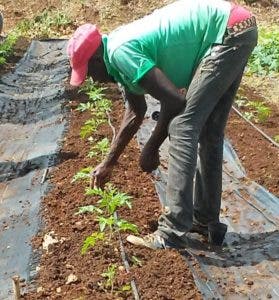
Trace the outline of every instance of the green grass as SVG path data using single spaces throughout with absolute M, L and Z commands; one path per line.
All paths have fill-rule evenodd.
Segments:
M 4 64 L 13 51 L 14 46 L 16 43 L 18 38 L 18 34 L 17 31 L 13 31 L 13 33 L 12 31 L 1 45 L 0 43 L 0 65 Z
M 64 13 L 60 12 L 56 10 L 45 10 L 40 14 L 32 19 L 27 19 L 19 23 L 17 27 L 20 32 L 24 36 L 31 38 L 49 38 L 58 37 L 62 34 L 58 30 L 62 28 L 73 23 L 71 19 Z
M 275 25 L 271 27 L 263 27 L 259 29 L 259 35 L 258 44 L 254 50 L 249 60 L 247 74 L 267 75 L 271 75 L 279 72 L 279 25 Z
M 32 39 L 35 38 L 55 38 L 60 36 L 62 34 L 58 31 L 74 22 L 64 13 L 60 12 L 56 10 L 45 10 L 40 14 L 32 19 L 27 19 L 20 22 L 8 35 L 4 42 L 0 46 L 0 65 L 6 64 L 7 59 L 13 52 L 14 46 L 20 36 Z

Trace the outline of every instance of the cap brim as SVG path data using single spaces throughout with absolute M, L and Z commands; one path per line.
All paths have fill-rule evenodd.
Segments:
M 70 84 L 74 86 L 79 86 L 85 81 L 87 74 L 88 68 L 87 64 L 83 66 L 82 66 L 77 69 L 72 69 L 71 75 Z

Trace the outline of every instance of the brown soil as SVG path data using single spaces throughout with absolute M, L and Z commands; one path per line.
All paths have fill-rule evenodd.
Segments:
M 119 290 L 123 285 L 128 283 L 131 277 L 135 278 L 142 299 L 200 299 L 200 295 L 194 284 L 192 276 L 180 254 L 175 251 L 154 251 L 140 248 L 132 247 L 124 242 L 128 253 L 128 260 L 132 261 L 132 255 L 141 260 L 141 266 L 133 265 L 131 274 L 127 275 L 123 269 L 117 239 L 113 239 L 110 244 L 101 243 L 85 255 L 80 254 L 81 245 L 85 237 L 98 230 L 93 215 L 74 215 L 79 206 L 88 205 L 94 203 L 95 199 L 84 196 L 84 189 L 87 184 L 71 183 L 72 177 L 80 168 L 95 164 L 98 162 L 86 157 L 90 146 L 86 140 L 81 140 L 79 133 L 81 126 L 88 117 L 86 113 L 82 114 L 74 110 L 77 102 L 73 101 L 71 105 L 70 127 L 60 154 L 61 162 L 51 174 L 52 191 L 44 198 L 42 212 L 45 226 L 41 233 L 34 239 L 34 246 L 41 251 L 43 235 L 53 230 L 56 237 L 62 241 L 51 246 L 48 253 L 43 252 L 40 264 L 40 271 L 36 282 L 37 287 L 43 287 L 43 291 L 36 291 L 25 296 L 26 299 L 77 299 L 128 299 L 132 298 L 131 292 L 121 293 L 110 295 L 109 291 L 103 289 L 99 285 L 105 280 L 99 275 L 104 272 L 111 263 L 116 263 L 119 267 L 115 291 Z M 153 232 L 160 209 L 160 205 L 150 176 L 142 172 L 138 166 L 139 150 L 136 142 L 132 141 L 121 158 L 111 177 L 110 181 L 120 190 L 133 196 L 133 207 L 131 211 L 123 209 L 120 213 L 121 217 L 129 220 L 138 226 L 142 234 Z M 119 93 L 115 93 L 115 86 L 107 97 L 114 100 L 114 108 L 111 119 L 116 126 L 122 117 L 123 105 Z M 112 135 L 109 126 L 103 126 L 94 137 L 100 138 Z M 77 275 L 77 282 L 66 285 L 67 277 L 71 274 Z
M 247 173 L 250 178 L 266 188 L 272 193 L 277 196 L 279 196 L 279 171 L 278 167 L 279 155 L 279 149 L 270 142 L 261 134 L 234 112 L 232 112 L 228 122 L 226 133 L 228 137 L 231 141 Z M 278 129 L 279 119 L 279 112 L 278 107 L 269 103 L 268 105 L 271 109 L 271 114 L 265 122 L 254 124 L 272 138 L 279 133 Z M 257 92 L 246 86 L 243 86 L 243 94 L 251 101 L 263 101 L 265 100 L 256 93 Z M 245 112 L 241 109 L 240 109 L 241 113 Z

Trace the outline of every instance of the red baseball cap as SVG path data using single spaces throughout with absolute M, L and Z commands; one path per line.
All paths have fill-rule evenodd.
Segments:
M 74 32 L 73 37 L 69 40 L 67 48 L 67 53 L 69 57 L 72 70 L 70 84 L 74 86 L 78 86 L 82 84 L 86 77 L 88 69 L 88 61 L 96 51 L 100 45 L 102 40 L 101 34 L 96 26 L 91 24 L 85 24 L 79 27 L 78 27 L 76 31 Z

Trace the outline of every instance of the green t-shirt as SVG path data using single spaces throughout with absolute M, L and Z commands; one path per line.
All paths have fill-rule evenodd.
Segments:
M 208 54 L 213 43 L 221 43 L 229 16 L 230 10 L 230 3 L 222 0 L 180 0 L 155 11 L 151 14 L 143 18 L 126 25 L 120 27 L 108 35 L 103 35 L 104 53 L 104 59 L 108 71 L 117 81 L 123 85 L 130 91 L 136 94 L 144 94 L 144 90 L 138 85 L 138 81 L 152 68 L 155 66 L 161 69 L 177 88 L 187 88 L 198 65 L 202 58 Z

